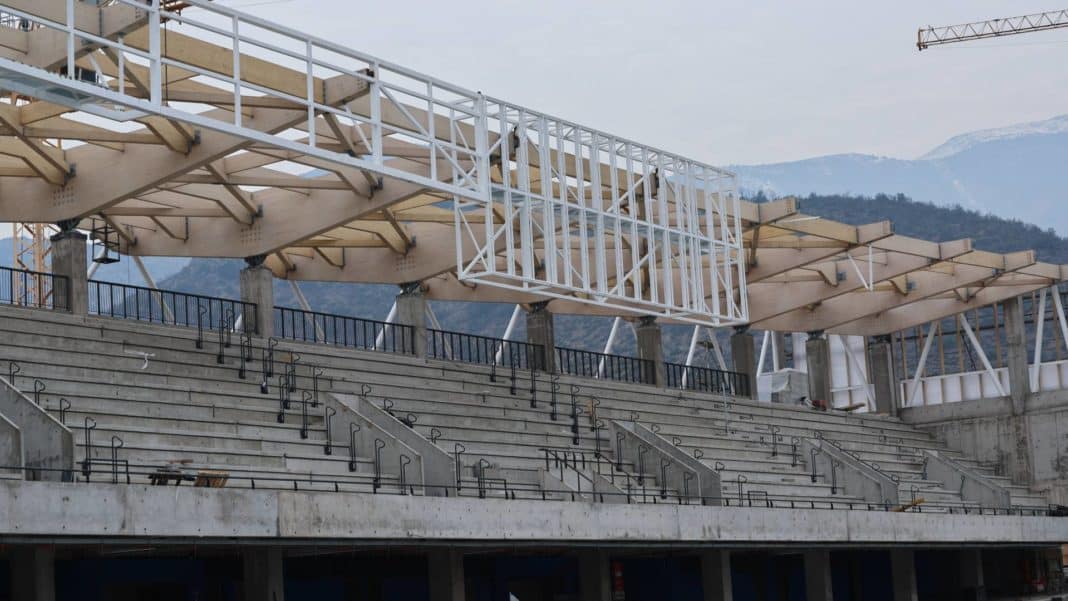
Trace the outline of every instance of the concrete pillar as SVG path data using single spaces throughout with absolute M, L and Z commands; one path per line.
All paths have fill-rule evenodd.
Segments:
M 746 374 L 748 385 L 748 397 L 755 398 L 757 393 L 757 371 L 755 345 L 755 341 L 747 325 L 735 327 L 734 333 L 730 336 L 730 346 L 732 362 L 734 371 Z
M 541 345 L 544 351 L 544 363 L 539 366 L 543 371 L 555 373 L 555 340 L 553 315 L 549 309 L 549 301 L 531 303 L 526 318 L 527 341 L 531 344 Z
M 460 551 L 448 549 L 430 551 L 428 558 L 428 575 L 430 594 L 430 601 L 464 601 L 466 593 L 465 588 L 464 556 Z
M 1007 361 L 1011 401 L 1013 413 L 1009 420 L 1012 431 L 1013 446 L 1006 451 L 1007 459 L 1006 472 L 1015 484 L 1027 485 L 1033 482 L 1034 464 L 1028 419 L 1025 415 L 1026 401 L 1031 392 L 1025 328 L 1021 299 L 1018 296 L 1003 303 Z
M 66 277 L 65 284 L 57 279 L 53 291 L 53 297 L 56 308 L 69 309 L 73 314 L 84 315 L 88 313 L 88 283 L 87 273 L 86 236 L 67 224 L 60 224 L 63 230 L 50 238 L 52 274 Z
M 821 331 L 809 333 L 806 343 L 806 357 L 808 377 L 809 395 L 811 401 L 824 401 L 827 407 L 831 408 L 831 379 L 830 346 L 829 340 Z
M 33 546 L 29 547 L 12 547 L 10 568 L 11 578 L 11 598 L 21 601 L 55 601 L 54 564 L 54 550 L 49 547 Z
M 772 366 L 777 365 L 781 369 L 786 367 L 786 341 L 784 332 L 772 332 L 771 334 L 774 344 L 774 352 L 775 362 L 772 363 Z
M 981 551 L 977 549 L 964 549 L 960 552 L 960 575 L 961 599 L 968 601 L 986 601 L 986 594 Z
M 914 553 L 911 549 L 890 549 L 893 601 L 918 601 Z
M 1007 363 L 1013 408 L 1016 415 L 1023 414 L 1025 401 L 1030 393 L 1029 362 L 1026 341 L 1025 325 L 1021 302 L 1018 296 L 1003 302 Z
M 661 327 L 654 316 L 643 316 L 638 319 L 635 329 L 639 357 L 652 362 L 650 378 L 648 382 L 660 386 L 666 386 L 666 367 L 664 363 L 664 358 Z
M 701 570 L 704 601 L 732 601 L 733 597 L 730 552 L 725 550 L 712 550 L 704 552 L 701 556 Z
M 591 550 L 579 552 L 579 575 L 580 597 L 581 601 L 612 601 L 612 576 L 610 570 L 609 558 L 607 552 L 600 550 Z
M 825 550 L 804 551 L 804 562 L 806 597 L 806 601 L 833 601 L 832 579 L 831 572 L 830 552 Z
M 396 323 L 412 327 L 413 338 L 410 342 L 410 350 L 418 357 L 425 357 L 427 353 L 427 338 L 426 317 L 427 303 L 421 283 L 415 282 L 401 285 L 401 291 L 396 297 Z
M 877 412 L 894 416 L 898 414 L 898 405 L 897 396 L 898 388 L 895 374 L 891 340 L 889 335 L 882 335 L 871 338 L 868 348 L 869 362 L 871 373 L 871 382 L 874 393 L 876 408 Z
M 255 333 L 264 337 L 274 336 L 275 332 L 273 323 L 274 311 L 274 280 L 273 273 L 264 264 L 266 255 L 258 255 L 244 258 L 247 266 L 240 272 L 240 297 L 242 302 L 256 304 L 256 314 L 254 322 Z M 245 315 L 242 319 L 249 320 L 249 316 Z
M 284 567 L 281 549 L 249 548 L 242 552 L 244 601 L 284 601 Z
M 244 601 L 284 601 L 284 567 L 281 549 L 250 548 L 243 551 L 243 577 Z

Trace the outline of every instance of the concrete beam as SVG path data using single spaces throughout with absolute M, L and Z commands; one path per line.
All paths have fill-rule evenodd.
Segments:
M 842 511 L 659 504 L 655 505 L 599 504 L 521 500 L 508 500 L 254 490 L 71 483 L 0 481 L 0 535 L 8 537 L 117 537 L 155 537 L 205 542 L 243 540 L 312 539 L 349 544 L 354 540 L 379 541 L 414 541 L 439 540 L 479 542 L 641 545 L 663 543 L 678 546 L 720 545 L 745 542 L 808 547 L 818 544 L 975 544 L 1060 543 L 1068 539 L 1068 519 L 1047 517 L 901 513 L 878 511 Z

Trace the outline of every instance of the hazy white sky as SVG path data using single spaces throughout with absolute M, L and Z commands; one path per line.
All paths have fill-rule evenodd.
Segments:
M 218 0 L 223 3 L 488 94 L 716 164 L 777 162 L 833 153 L 859 152 L 913 159 L 958 133 L 1048 118 L 1068 111 L 1068 29 L 917 51 L 915 45 L 916 28 L 1062 8 L 1053 0 L 1000 1 L 866 0 L 767 1 L 661 0 L 414 0 L 383 2 L 349 0 Z

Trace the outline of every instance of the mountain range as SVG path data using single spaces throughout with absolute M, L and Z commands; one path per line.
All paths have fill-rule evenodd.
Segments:
M 761 194 L 772 198 L 787 195 L 850 195 L 903 194 L 914 200 L 942 206 L 957 206 L 1051 228 L 1062 234 L 1068 234 L 1068 213 L 1064 210 L 1068 196 L 1064 171 L 1068 164 L 1068 114 L 1047 120 L 973 132 L 954 137 L 918 158 L 910 160 L 862 154 L 827 155 L 798 161 L 760 165 L 736 165 L 729 167 L 738 174 L 743 195 Z

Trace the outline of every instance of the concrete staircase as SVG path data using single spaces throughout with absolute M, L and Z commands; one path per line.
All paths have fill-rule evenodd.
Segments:
M 932 449 L 1010 490 L 1013 505 L 1043 506 L 1045 501 L 938 444 L 932 437 L 893 418 L 819 411 L 630 384 L 537 374 L 519 372 L 513 385 L 508 369 L 498 369 L 494 383 L 489 366 L 427 361 L 420 358 L 285 341 L 278 343 L 274 373 L 262 395 L 264 339 L 254 339 L 254 361 L 246 362 L 246 380 L 239 379 L 240 356 L 236 337 L 219 364 L 216 336 L 207 334 L 202 350 L 195 347 L 195 330 L 0 306 L 0 374 L 9 360 L 18 363 L 17 385 L 30 395 L 35 377 L 44 382 L 43 404 L 59 416 L 61 397 L 69 403 L 62 416 L 79 438 L 77 460 L 99 460 L 103 478 L 110 478 L 111 436 L 123 441 L 118 453 L 143 483 L 146 473 L 178 460 L 230 473 L 231 485 L 371 492 L 376 479 L 373 456 L 350 457 L 349 440 L 327 440 L 324 406 L 301 403 L 302 397 L 355 394 L 391 414 L 456 461 L 456 471 L 428 484 L 450 485 L 458 473 L 461 495 L 590 499 L 597 482 L 601 497 L 634 502 L 682 502 L 683 492 L 660 484 L 660 467 L 614 461 L 615 450 L 606 433 L 610 421 L 637 422 L 654 430 L 662 440 L 720 472 L 724 503 L 859 507 L 865 500 L 847 493 L 825 473 L 812 474 L 810 459 L 800 452 L 799 440 L 820 436 L 833 442 L 862 463 L 898 480 L 902 501 L 921 495 L 928 504 L 970 505 L 961 499 L 959 484 L 925 479 L 920 449 Z M 280 407 L 278 378 L 290 353 L 295 354 L 295 383 L 288 410 Z M 382 492 L 399 492 L 399 474 L 381 471 L 377 480 Z M 85 445 L 84 432 L 91 423 L 91 445 Z M 308 411 L 306 428 L 301 421 L 304 406 Z

